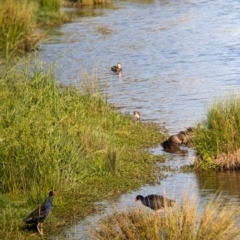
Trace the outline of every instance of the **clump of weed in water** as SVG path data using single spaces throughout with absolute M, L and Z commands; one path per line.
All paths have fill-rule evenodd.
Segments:
M 240 138 L 238 137 L 240 134 L 240 102 L 239 98 L 237 94 L 232 94 L 225 99 L 221 99 L 214 102 L 209 108 L 207 113 L 206 120 L 201 123 L 196 129 L 193 143 L 196 150 L 199 155 L 195 165 L 203 169 L 215 169 L 219 168 L 228 169 L 236 169 L 240 168 L 240 155 L 239 151 L 240 145 Z
M 143 211 L 138 208 L 124 212 L 116 211 L 111 215 L 100 221 L 99 227 L 92 230 L 92 239 L 106 240 L 110 239 L 147 240 L 159 239 L 172 240 L 190 240 L 194 239 L 199 240 L 204 239 L 208 240 L 213 239 L 224 239 L 231 240 L 240 234 L 240 229 L 237 223 L 237 219 L 240 212 L 240 207 L 229 204 L 223 207 L 221 202 L 215 197 L 200 210 L 199 211 L 195 200 L 186 196 L 185 196 L 181 204 L 176 205 L 173 209 L 167 209 L 164 215 L 158 215 Z

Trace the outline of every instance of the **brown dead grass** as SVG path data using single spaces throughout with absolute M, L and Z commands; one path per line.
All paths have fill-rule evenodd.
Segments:
M 237 150 L 231 153 L 223 153 L 218 155 L 214 161 L 214 163 L 224 169 L 239 169 L 240 167 L 240 149 Z
M 218 197 L 213 197 L 211 201 L 199 210 L 198 206 L 195 199 L 184 196 L 182 203 L 177 205 L 173 208 L 168 209 L 163 215 L 152 214 L 151 212 L 142 211 L 142 208 L 138 208 L 124 212 L 116 212 L 104 219 L 100 221 L 98 227 L 92 230 L 92 239 L 107 240 L 117 239 L 122 240 L 126 239 L 131 240 L 158 240 L 162 239 L 167 240 L 220 240 L 232 240 L 239 236 L 240 232 L 239 223 L 237 219 L 240 212 L 240 208 L 230 203 L 223 206 Z

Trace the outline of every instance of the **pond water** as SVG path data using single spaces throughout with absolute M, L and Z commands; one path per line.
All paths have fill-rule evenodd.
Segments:
M 240 90 L 240 2 L 236 0 L 225 1 L 221 0 L 206 1 L 202 0 L 130 0 L 114 2 L 106 6 L 100 6 L 78 10 L 79 17 L 72 23 L 51 29 L 49 33 L 49 40 L 42 45 L 39 55 L 45 62 L 54 63 L 57 67 L 57 74 L 61 83 L 76 85 L 84 79 L 95 79 L 95 86 L 100 86 L 102 93 L 107 97 L 109 102 L 115 104 L 122 113 L 140 111 L 142 121 L 154 121 L 165 127 L 172 135 L 189 127 L 194 126 L 204 118 L 208 106 L 216 99 Z M 174 173 L 155 186 L 145 186 L 135 192 L 123 195 L 119 198 L 101 204 L 106 204 L 105 214 L 113 209 L 124 209 L 135 206 L 134 199 L 137 194 L 147 195 L 153 193 L 161 194 L 165 192 L 168 197 L 179 199 L 187 191 L 192 191 L 200 202 L 206 201 L 218 190 L 222 191 L 222 198 L 240 202 L 240 173 L 235 171 L 214 173 Z M 65 237 L 56 237 L 52 239 L 89 239 L 87 231 L 89 222 L 93 226 L 104 214 L 98 214 L 89 217 L 65 232 Z M 194 152 L 190 148 L 189 153 L 185 155 L 172 154 L 165 165 L 178 167 L 185 164 L 194 163 Z M 118 62 L 122 63 L 123 70 L 122 76 L 115 75 L 109 69 Z M 161 146 L 151 151 L 159 154 L 164 154 Z

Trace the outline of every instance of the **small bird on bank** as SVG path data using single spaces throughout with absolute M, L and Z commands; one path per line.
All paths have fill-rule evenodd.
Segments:
M 120 63 L 118 62 L 116 66 L 112 66 L 111 68 L 111 72 L 112 71 L 115 73 L 120 73 L 122 71 L 122 67 Z
M 140 200 L 142 204 L 150 208 L 156 212 L 160 212 L 164 211 L 166 207 L 169 207 L 174 206 L 174 205 L 176 201 L 174 200 L 169 199 L 163 196 L 154 194 L 150 194 L 152 195 L 148 195 L 145 197 L 141 195 L 137 195 L 135 201 L 136 201 Z
M 54 195 L 56 195 L 57 194 L 53 191 L 50 191 L 49 194 L 48 199 L 42 204 L 33 211 L 24 221 L 27 224 L 32 224 L 37 230 L 40 235 L 43 235 L 43 231 L 42 224 L 46 218 L 47 218 L 50 213 L 52 206 L 52 200 Z
M 140 112 L 136 111 L 133 112 L 134 118 L 135 120 L 140 121 Z

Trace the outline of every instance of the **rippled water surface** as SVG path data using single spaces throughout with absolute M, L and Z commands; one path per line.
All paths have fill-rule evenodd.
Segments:
M 132 112 L 136 110 L 141 112 L 142 121 L 155 121 L 168 129 L 170 134 L 174 134 L 188 127 L 195 125 L 204 118 L 207 106 L 215 99 L 240 89 L 240 2 L 231 0 L 227 1 L 220 0 L 212 1 L 181 0 L 177 1 L 165 0 L 157 0 L 139 1 L 132 1 L 117 1 L 106 7 L 101 6 L 93 9 L 86 8 L 79 12 L 81 16 L 73 22 L 54 29 L 50 33 L 50 40 L 42 45 L 42 49 L 39 53 L 43 60 L 51 63 L 56 61 L 58 75 L 61 83 L 75 84 L 82 80 L 86 73 L 97 81 L 103 93 L 107 95 L 108 101 L 115 104 L 123 112 Z M 169 197 L 180 198 L 186 189 L 191 189 L 201 201 L 208 200 L 214 192 L 220 189 L 223 193 L 222 198 L 231 199 L 240 202 L 240 174 L 236 172 L 226 172 L 224 173 L 177 173 L 170 176 L 156 186 L 146 186 L 133 193 L 124 195 L 112 202 L 114 207 L 121 209 L 134 206 L 133 200 L 137 194 L 161 193 L 165 191 Z M 103 215 L 95 215 L 66 232 L 66 236 L 71 239 L 87 239 L 85 222 L 95 222 Z M 191 149 L 188 155 L 173 155 L 167 164 L 171 166 L 179 166 L 192 163 L 194 159 Z M 114 75 L 109 69 L 118 62 L 122 63 L 123 71 L 122 76 Z M 158 154 L 163 153 L 161 147 L 153 150 Z M 110 211 L 110 206 L 105 211 Z

